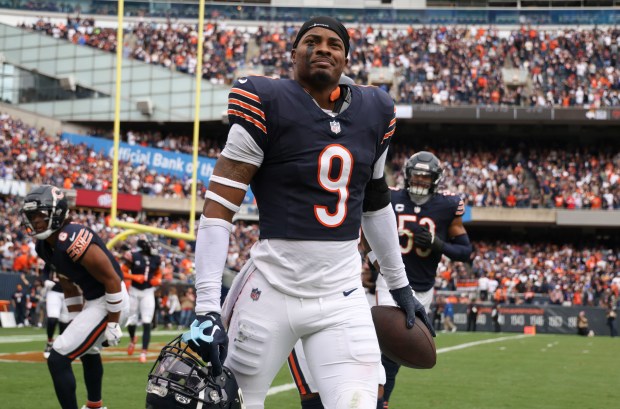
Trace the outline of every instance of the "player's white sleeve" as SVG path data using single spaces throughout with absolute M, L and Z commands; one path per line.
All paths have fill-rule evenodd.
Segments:
M 229 130 L 227 142 L 221 154 L 223 156 L 229 159 L 252 164 L 256 166 L 260 167 L 264 158 L 264 153 L 248 132 L 239 124 L 233 124 Z
M 370 247 L 376 256 L 382 273 L 389 289 L 398 289 L 409 285 L 401 255 L 396 220 L 391 204 L 389 204 L 385 207 L 377 211 L 363 213 L 362 218 L 362 229 Z
M 197 233 L 195 253 L 196 273 L 196 280 L 195 284 L 196 294 L 196 304 L 195 311 L 197 315 L 205 314 L 209 312 L 221 312 L 220 302 L 223 270 L 227 259 L 230 234 L 232 228 L 232 224 L 222 219 L 214 218 L 208 218 L 202 215 Z
M 230 235 L 232 224 L 225 220 L 216 218 L 208 218 L 202 215 L 197 233 L 195 254 L 196 272 L 196 306 L 195 310 L 196 314 L 205 314 L 209 312 L 221 312 L 220 302 L 223 271 L 227 260 Z M 230 159 L 255 165 L 261 166 L 264 156 L 263 151 L 256 143 L 248 132 L 240 124 L 233 124 L 229 131 L 226 145 L 221 155 Z
M 373 167 L 373 173 L 371 177 L 373 179 L 379 179 L 384 176 L 384 171 L 385 165 L 388 149 L 386 149 L 382 155 L 378 158 Z

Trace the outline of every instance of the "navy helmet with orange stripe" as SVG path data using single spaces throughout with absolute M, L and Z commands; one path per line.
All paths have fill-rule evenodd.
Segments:
M 46 239 L 54 232 L 62 227 L 67 217 L 69 210 L 68 203 L 62 190 L 54 186 L 48 185 L 42 185 L 31 190 L 25 198 L 22 206 L 20 212 L 22 223 L 25 227 L 28 234 L 38 239 Z
M 439 160 L 433 153 L 426 151 L 420 151 L 410 157 L 407 161 L 405 167 L 405 186 L 412 201 L 419 205 L 425 204 L 437 190 L 440 182 L 443 171 Z
M 204 364 L 192 351 L 179 335 L 163 348 L 148 376 L 146 409 L 175 409 L 179 408 L 188 409 L 198 408 L 209 409 L 245 409 L 241 391 L 232 372 L 225 365 L 220 376 L 212 376 L 211 367 Z

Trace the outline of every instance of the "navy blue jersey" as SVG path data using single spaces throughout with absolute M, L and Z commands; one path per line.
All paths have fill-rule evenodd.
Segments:
M 395 128 L 394 105 L 387 93 L 375 87 L 351 86 L 351 102 L 347 109 L 333 117 L 322 110 L 313 99 L 296 81 L 271 79 L 264 77 L 248 77 L 237 80 L 229 95 L 228 115 L 231 124 L 239 124 L 248 132 L 264 154 L 264 159 L 251 184 L 259 209 L 260 239 L 275 238 L 309 240 L 329 240 L 338 241 L 353 240 L 359 237 L 364 189 L 371 177 L 374 163 L 387 149 Z
M 159 268 L 161 261 L 160 256 L 147 256 L 138 251 L 132 253 L 132 262 L 130 268 L 132 274 L 139 275 L 144 275 L 145 280 L 142 284 L 132 280 L 132 287 L 142 290 L 153 287 L 151 286 L 150 281 Z
M 101 248 L 107 256 L 119 277 L 122 279 L 122 273 L 118 263 L 110 252 L 106 247 L 102 239 L 94 232 L 89 228 L 78 224 L 70 223 L 63 226 L 60 230 L 57 241 L 54 248 L 44 240 L 38 240 L 36 244 L 36 252 L 45 262 L 53 265 L 56 269 L 59 275 L 66 278 L 80 287 L 86 300 L 92 300 L 100 297 L 105 294 L 105 290 L 104 285 L 95 279 L 79 262 L 90 246 L 95 245 Z
M 42 274 L 42 280 L 48 280 L 52 281 L 56 284 L 48 291 L 63 292 L 62 286 L 60 285 L 59 280 L 58 274 L 55 269 L 53 265 L 46 263 L 43 269 Z
M 444 241 L 449 241 L 448 234 L 449 227 L 455 218 L 463 216 L 464 210 L 464 203 L 460 196 L 447 193 L 436 193 L 424 204 L 420 206 L 412 202 L 406 190 L 394 190 L 391 195 L 392 205 L 396 214 L 402 255 L 408 278 L 413 289 L 417 291 L 428 291 L 434 286 L 437 267 L 442 255 L 431 251 L 431 249 L 423 250 L 415 247 L 413 237 L 421 226 L 426 226 L 432 234 L 437 236 Z

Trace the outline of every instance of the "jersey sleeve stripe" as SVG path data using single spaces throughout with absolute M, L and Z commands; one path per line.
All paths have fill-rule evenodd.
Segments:
M 460 200 L 455 213 L 456 216 L 462 216 L 465 212 L 465 206 L 463 200 Z
M 394 133 L 395 131 L 395 129 L 392 129 L 392 130 L 384 134 L 383 141 L 390 138 Z
M 254 114 L 258 115 L 264 122 L 266 119 L 263 110 L 235 98 L 230 98 L 228 102 L 229 106 L 234 105 L 238 106 L 243 109 L 249 111 Z
M 232 109 L 228 109 L 228 115 L 232 115 L 237 116 L 245 120 L 259 129 L 264 133 L 267 134 L 267 130 L 265 125 L 259 121 L 248 115 L 240 111 L 239 111 Z
M 73 244 L 67 249 L 67 253 L 74 262 L 77 262 L 85 252 L 93 238 L 93 234 L 86 229 L 82 229 L 79 233 Z
M 235 94 L 239 94 L 239 95 L 250 99 L 257 102 L 258 104 L 262 104 L 259 96 L 255 94 L 249 92 L 240 88 L 235 87 L 231 89 L 230 94 L 230 95 Z

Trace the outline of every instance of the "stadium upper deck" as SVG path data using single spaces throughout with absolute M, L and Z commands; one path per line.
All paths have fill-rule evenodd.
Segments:
M 230 1 L 208 2 L 205 6 L 205 18 L 261 23 L 270 22 L 300 22 L 318 14 L 329 14 L 347 23 L 365 23 L 431 25 L 468 25 L 472 24 L 513 25 L 527 24 L 544 25 L 615 25 L 620 19 L 620 9 L 614 9 L 620 5 L 619 0 L 598 0 L 594 1 L 570 0 L 507 0 L 396 0 L 334 1 L 304 1 L 304 7 L 299 7 L 297 2 L 289 0 L 252 0 L 248 1 Z M 117 1 L 87 0 L 71 0 L 60 2 L 28 0 L 0 0 L 0 8 L 24 10 L 116 16 L 118 12 Z M 123 4 L 126 17 L 157 17 L 194 20 L 198 18 L 198 0 L 177 2 L 128 1 Z

